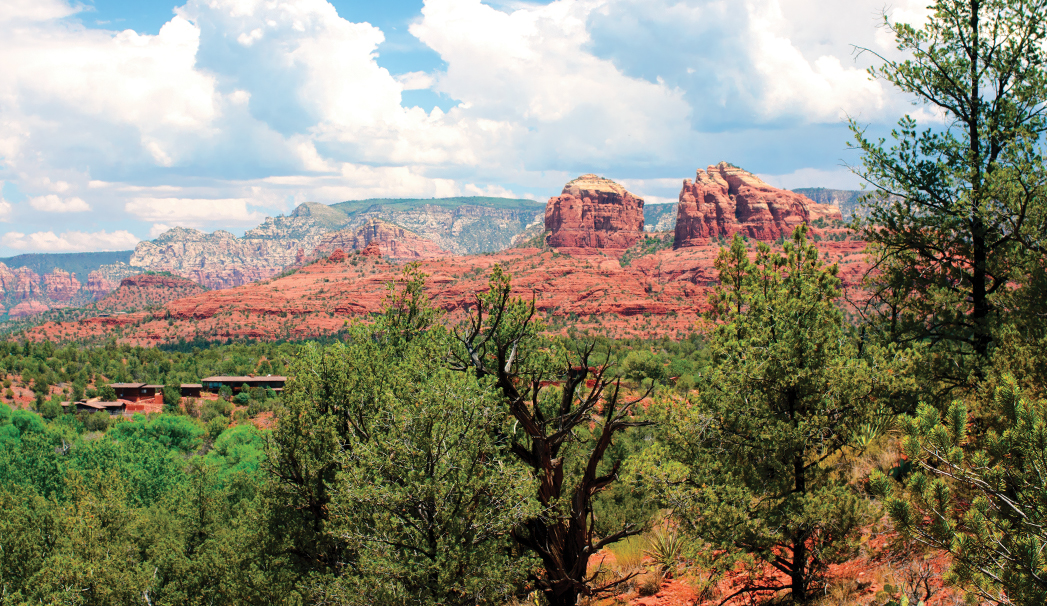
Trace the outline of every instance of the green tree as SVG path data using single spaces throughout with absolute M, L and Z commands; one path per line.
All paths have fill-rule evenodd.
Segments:
M 414 340 L 404 351 L 404 367 L 422 371 L 412 373 L 397 369 L 412 388 L 398 390 L 398 394 L 373 411 L 367 438 L 356 434 L 344 450 L 332 506 L 332 532 L 348 539 L 355 549 L 359 581 L 350 585 L 350 603 L 419 604 L 502 604 L 511 598 L 533 567 L 533 561 L 511 551 L 510 530 L 538 513 L 533 497 L 535 486 L 528 472 L 510 461 L 501 443 L 507 416 L 499 397 L 475 377 L 441 369 L 439 363 L 448 343 L 432 333 Z
M 875 188 L 875 195 L 867 197 L 868 215 L 861 225 L 861 237 L 871 243 L 876 254 L 871 315 L 884 340 L 903 343 L 927 343 L 932 346 L 931 373 L 948 391 L 984 377 L 997 338 L 995 328 L 1013 321 L 1014 306 L 1005 302 L 1011 291 L 1027 285 L 1032 274 L 1029 264 L 1041 265 L 1047 219 L 1041 137 L 1047 127 L 1047 63 L 1047 0 L 937 0 L 925 25 L 920 28 L 883 19 L 906 60 L 887 60 L 869 73 L 890 83 L 942 117 L 942 124 L 923 129 L 911 115 L 903 118 L 892 134 L 893 144 L 867 138 L 859 125 L 852 121 L 857 147 L 863 152 L 863 166 L 855 171 Z
M 168 384 L 163 387 L 162 394 L 164 406 L 169 410 L 173 411 L 177 411 L 181 400 L 181 388 L 179 384 Z
M 970 434 L 967 405 L 960 401 L 952 403 L 943 419 L 936 407 L 922 405 L 915 416 L 902 420 L 906 437 L 903 448 L 917 467 L 903 488 L 883 473 L 874 473 L 871 484 L 881 494 L 887 495 L 885 507 L 898 529 L 918 542 L 951 553 L 952 564 L 946 579 L 985 600 L 1000 604 L 1026 606 L 1047 604 L 1047 509 L 1043 506 L 1047 500 L 1047 402 L 1024 399 L 1014 380 L 1008 380 L 995 394 L 993 410 L 1002 425 L 1001 431 L 990 430 L 980 436 Z
M 873 400 L 890 392 L 887 377 L 898 370 L 888 352 L 860 352 L 857 341 L 846 336 L 841 310 L 835 304 L 840 295 L 836 265 L 825 267 L 802 224 L 779 255 L 760 242 L 753 262 L 741 238 L 735 237 L 730 249 L 722 249 L 714 265 L 726 277 L 711 295 L 715 325 L 708 345 L 711 365 L 700 387 L 700 399 L 691 407 L 672 402 L 664 408 L 669 449 L 657 458 L 674 457 L 678 464 L 662 466 L 666 498 L 686 530 L 708 545 L 716 566 L 726 571 L 742 561 L 754 566 L 754 573 L 769 565 L 782 576 L 755 575 L 739 592 L 789 590 L 794 601 L 805 603 L 826 565 L 848 554 L 864 516 L 863 501 L 833 475 L 830 463 L 845 454 L 858 427 L 870 417 Z
M 98 397 L 103 401 L 108 402 L 112 402 L 117 400 L 117 396 L 115 390 L 111 385 L 105 384 L 98 388 Z
M 442 361 L 449 346 L 447 330 L 427 324 L 436 315 L 429 309 L 410 310 L 409 306 L 428 306 L 428 299 L 421 296 L 424 277 L 409 267 L 398 287 L 390 291 L 386 312 L 374 325 L 351 325 L 342 342 L 325 348 L 314 344 L 303 347 L 292 367 L 292 377 L 268 452 L 267 465 L 275 480 L 267 493 L 274 512 L 271 522 L 286 540 L 281 548 L 303 580 L 308 578 L 312 600 L 345 603 L 440 604 L 497 602 L 513 591 L 526 566 L 507 554 L 508 532 L 531 511 L 523 492 L 531 485 L 520 469 L 506 464 L 503 443 L 505 417 L 485 382 L 445 370 Z

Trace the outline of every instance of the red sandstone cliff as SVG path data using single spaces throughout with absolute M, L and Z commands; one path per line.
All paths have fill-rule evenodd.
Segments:
M 545 228 L 550 234 L 546 243 L 553 247 L 616 249 L 623 250 L 630 247 L 643 237 L 644 222 L 643 215 L 644 200 L 630 193 L 621 185 L 593 174 L 585 174 L 568 183 L 558 197 L 551 198 L 547 204 L 545 216 Z
M 59 302 L 70 302 L 81 289 L 81 284 L 76 278 L 75 273 L 70 273 L 61 269 L 54 269 L 51 273 L 47 274 L 43 277 L 44 289 L 47 295 L 51 300 Z
M 378 247 L 382 256 L 397 260 L 415 260 L 435 258 L 451 254 L 440 248 L 437 244 L 399 226 L 377 218 L 374 218 L 355 230 L 344 230 L 324 235 L 316 249 L 316 255 L 329 254 L 337 250 L 363 250 L 370 247 Z
M 674 244 L 675 248 L 705 245 L 713 238 L 741 233 L 758 240 L 774 240 L 789 235 L 799 223 L 843 218 L 836 206 L 815 203 L 804 195 L 772 187 L 747 171 L 722 162 L 705 170 L 698 169 L 695 180 L 685 179 L 679 198 Z

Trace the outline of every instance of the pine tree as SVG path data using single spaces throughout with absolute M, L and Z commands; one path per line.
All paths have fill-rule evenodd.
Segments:
M 701 383 L 699 400 L 689 407 L 673 403 L 666 407 L 668 452 L 678 465 L 666 467 L 678 482 L 668 482 L 666 497 L 686 529 L 717 554 L 716 565 L 727 570 L 740 561 L 749 562 L 753 575 L 741 591 L 790 591 L 794 601 L 805 602 L 826 565 L 847 554 L 865 513 L 863 502 L 833 474 L 831 463 L 846 454 L 857 429 L 871 418 L 877 398 L 891 396 L 890 378 L 902 364 L 890 350 L 862 349 L 845 331 L 842 313 L 836 303 L 840 295 L 836 265 L 825 267 L 801 224 L 780 255 L 760 242 L 753 262 L 739 236 L 715 260 L 722 280 L 711 297 L 714 325 L 709 344 L 712 367 Z
M 985 600 L 1004 605 L 1029 606 L 1047 604 L 1047 480 L 1047 402 L 1024 399 L 1014 380 L 1010 380 L 996 390 L 993 411 L 1001 427 L 976 436 L 969 431 L 968 407 L 960 400 L 950 405 L 944 419 L 935 407 L 923 404 L 914 417 L 905 417 L 903 426 L 907 436 L 904 449 L 917 468 L 902 487 L 881 472 L 873 475 L 872 484 L 878 493 L 888 496 L 884 506 L 900 531 L 921 543 L 951 553 L 952 566 L 945 579 Z
M 921 126 L 912 115 L 900 120 L 888 147 L 885 139 L 871 140 L 856 122 L 851 123 L 864 165 L 855 171 L 875 188 L 859 231 L 876 253 L 870 316 L 885 341 L 930 345 L 935 355 L 930 371 L 947 392 L 983 379 L 998 337 L 997 328 L 1014 322 L 1015 306 L 1007 303 L 1008 293 L 1027 284 L 1033 266 L 1042 265 L 1047 221 L 1047 179 L 1042 152 L 1042 135 L 1047 129 L 1047 0 L 936 0 L 925 26 L 918 28 L 884 18 L 885 28 L 895 36 L 897 47 L 908 59 L 887 60 L 869 72 L 908 94 L 939 118 Z

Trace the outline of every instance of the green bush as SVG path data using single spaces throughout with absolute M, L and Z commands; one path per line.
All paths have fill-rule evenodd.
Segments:
M 103 401 L 108 402 L 112 402 L 117 400 L 115 389 L 110 385 L 106 384 L 98 388 L 97 395 Z
M 63 410 L 60 402 L 56 396 L 45 402 L 41 406 L 39 411 L 42 417 L 49 419 L 54 419 L 61 415 Z
M 218 399 L 220 400 L 209 400 L 204 403 L 200 417 L 203 422 L 207 423 L 216 417 L 221 416 L 227 417 L 231 415 L 233 406 L 229 401 Z
M 99 411 L 96 412 L 84 414 L 83 424 L 86 431 L 106 431 L 110 422 L 110 415 L 107 413 Z
M 172 407 L 176 407 L 180 403 L 181 397 L 181 389 L 179 385 L 175 384 L 170 384 L 163 387 L 163 402 L 165 406 Z
M 207 423 L 207 429 L 206 429 L 208 437 L 212 440 L 217 440 L 220 435 L 228 428 L 229 422 L 228 417 L 222 416 L 216 416 Z

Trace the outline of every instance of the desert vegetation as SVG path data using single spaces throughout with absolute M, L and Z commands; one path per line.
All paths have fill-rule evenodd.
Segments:
M 888 144 L 852 124 L 864 164 L 855 168 L 872 186 L 843 238 L 867 241 L 871 265 L 859 291 L 845 289 L 837 256 L 826 258 L 806 223 L 778 241 L 721 240 L 706 298 L 678 296 L 677 305 L 694 309 L 695 322 L 633 310 L 633 338 L 610 338 L 598 314 L 564 313 L 514 289 L 513 275 L 494 259 L 455 278 L 485 281 L 449 311 L 431 297 L 420 264 L 407 264 L 386 286 L 380 313 L 334 317 L 336 284 L 307 266 L 295 276 L 324 286 L 311 295 L 332 305 L 324 338 L 267 330 L 249 310 L 223 311 L 258 339 L 171 339 L 159 347 L 132 347 L 115 324 L 104 342 L 10 336 L 0 347 L 0 604 L 535 605 L 605 604 L 1036 605 L 1047 603 L 1047 302 L 1047 172 L 1041 150 L 1047 123 L 1047 0 L 938 0 L 923 27 L 885 22 L 909 59 L 884 62 L 873 72 L 946 117 L 941 128 L 922 131 L 905 116 Z M 163 385 L 163 411 L 148 415 L 76 414 L 60 403 L 85 397 L 115 398 L 110 382 L 147 381 Z M 245 388 L 199 399 L 182 397 L 175 386 L 212 374 L 290 376 L 284 392 Z M 627 251 L 623 264 L 639 265 L 666 251 L 668 239 L 647 236 Z M 374 289 L 377 263 L 355 257 L 338 260 Z M 565 255 L 541 250 L 523 263 L 562 262 Z M 139 321 L 166 332 L 169 319 L 142 315 Z M 264 313 L 284 318 L 295 310 L 271 307 Z

